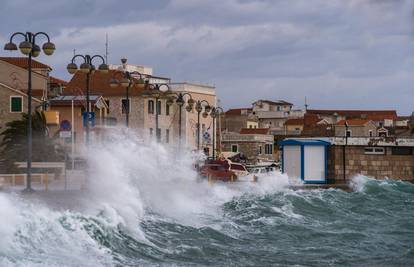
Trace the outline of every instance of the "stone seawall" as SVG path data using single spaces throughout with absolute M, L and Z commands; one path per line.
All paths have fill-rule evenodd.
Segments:
M 365 147 L 363 146 L 345 146 L 345 169 L 346 179 L 348 180 L 356 175 L 360 174 L 373 177 L 380 179 L 389 178 L 414 181 L 414 156 L 411 151 L 411 155 L 393 155 L 391 147 L 384 147 L 384 154 L 366 154 Z M 333 183 L 343 182 L 343 146 L 331 146 L 329 149 L 328 176 Z

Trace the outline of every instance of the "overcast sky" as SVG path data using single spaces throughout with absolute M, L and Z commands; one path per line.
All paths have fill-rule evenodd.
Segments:
M 54 67 L 53 75 L 67 80 L 71 77 L 64 71 L 73 54 L 73 49 L 80 53 L 105 54 L 105 33 L 109 35 L 109 63 L 119 63 L 120 57 L 127 57 L 129 63 L 154 67 L 154 74 L 169 77 L 176 81 L 194 81 L 215 85 L 223 107 L 249 107 L 255 99 L 282 99 L 292 102 L 298 107 L 303 107 L 305 95 L 311 108 L 396 109 L 402 115 L 409 115 L 414 109 L 414 0 L 150 0 L 66 0 L 1 0 L 0 41 L 4 44 L 14 31 L 47 31 L 58 49 L 52 57 L 42 56 L 38 59 Z M 0 56 L 18 56 L 18 52 L 10 53 L 1 49 Z

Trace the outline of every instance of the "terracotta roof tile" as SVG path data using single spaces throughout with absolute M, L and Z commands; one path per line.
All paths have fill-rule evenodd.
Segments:
M 115 70 L 110 70 L 108 73 L 104 73 L 97 71 L 90 75 L 90 94 L 96 95 L 100 95 L 105 97 L 110 96 L 125 96 L 125 89 L 120 86 L 113 88 L 110 85 L 110 81 L 117 71 Z M 62 95 L 77 95 L 86 94 L 86 74 L 79 71 L 74 74 L 74 75 L 67 85 Z M 131 96 L 137 96 L 141 94 L 144 89 L 144 85 L 136 85 L 130 89 L 129 94 Z
M 310 126 L 314 126 L 317 125 L 318 122 L 322 120 L 322 118 L 318 117 L 320 116 L 316 114 L 312 114 L 306 113 L 304 116 L 304 125 Z
M 248 114 L 249 113 L 252 112 L 252 108 L 239 108 L 235 109 L 230 109 L 224 113 L 226 114 L 224 115 L 234 115 L 238 116 L 242 115 L 242 111 L 246 110 Z
M 370 122 L 372 120 L 358 119 L 351 119 L 349 120 L 342 120 L 340 121 L 335 125 L 340 126 L 345 126 L 345 122 L 347 122 L 349 126 L 363 126 Z
M 336 113 L 340 116 L 344 116 L 350 119 L 354 118 L 358 118 L 374 120 L 376 121 L 379 120 L 390 119 L 395 120 L 397 117 L 397 112 L 394 110 L 307 110 L 306 112 L 307 114 L 324 115 L 332 115 Z M 362 118 L 365 116 L 367 118 Z
M 269 134 L 269 129 L 267 128 L 242 128 L 240 132 L 240 134 L 260 134 L 265 135 Z
M 28 67 L 28 58 L 24 57 L 0 57 L 0 60 L 4 61 L 19 67 L 27 69 Z M 33 59 L 32 60 L 32 68 L 37 69 L 47 69 L 51 70 L 51 67 L 47 65 Z
M 292 119 L 285 120 L 287 121 L 283 124 L 285 125 L 304 125 L 304 118 L 294 118 Z
M 64 86 L 68 85 L 67 84 L 67 82 L 65 81 L 52 76 L 51 77 L 50 75 L 49 80 L 51 84 L 56 84 Z

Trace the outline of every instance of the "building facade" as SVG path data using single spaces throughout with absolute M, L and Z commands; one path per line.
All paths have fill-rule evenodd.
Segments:
M 241 129 L 246 128 L 259 128 L 258 118 L 252 113 L 252 108 L 238 108 L 236 109 L 228 109 L 225 113 L 221 115 L 221 127 L 222 131 L 229 132 L 234 132 L 238 133 Z
M 356 119 L 352 119 L 348 120 L 342 120 L 335 124 L 335 136 L 361 137 L 373 137 L 378 136 L 377 126 L 376 126 L 374 122 L 370 120 Z M 387 131 L 386 128 L 385 131 Z
M 288 119 L 295 118 L 302 118 L 304 113 L 302 110 L 296 110 L 292 109 L 294 104 L 281 100 L 276 101 L 262 100 L 258 100 L 252 104 L 253 108 L 252 109 L 254 115 L 257 116 L 259 123 L 259 128 L 269 128 L 272 134 L 283 134 L 285 130 L 284 127 L 285 123 Z
M 106 121 L 110 121 L 111 125 L 115 126 L 126 126 L 126 108 L 129 108 L 129 128 L 141 133 L 142 137 L 148 140 L 156 140 L 158 135 L 158 141 L 162 143 L 178 146 L 179 142 L 179 107 L 177 104 L 167 105 L 167 100 L 174 95 L 162 94 L 157 98 L 153 96 L 142 94 L 148 89 L 151 84 L 166 84 L 172 93 L 189 93 L 194 101 L 201 100 L 205 100 L 212 106 L 216 106 L 216 99 L 215 88 L 212 86 L 185 82 L 181 83 L 172 83 L 169 78 L 158 77 L 151 75 L 152 69 L 143 69 L 148 73 L 143 75 L 149 86 L 138 82 L 138 77 L 135 77 L 135 84 L 129 90 L 129 104 L 127 104 L 126 97 L 126 89 L 120 86 L 114 88 L 110 86 L 110 80 L 115 77 L 119 79 L 118 69 L 119 65 L 112 65 L 109 73 L 103 73 L 98 71 L 91 74 L 90 79 L 90 95 L 102 96 L 106 103 L 107 107 Z M 180 145 L 185 145 L 190 149 L 197 149 L 198 138 L 200 141 L 200 148 L 204 148 L 211 153 L 212 139 L 213 120 L 210 115 L 206 117 L 200 116 L 200 128 L 199 137 L 197 135 L 197 113 L 194 109 L 188 113 L 185 104 L 182 108 L 181 119 L 182 140 Z M 64 95 L 71 96 L 85 96 L 86 75 L 77 71 L 65 88 Z M 134 71 L 133 65 L 126 65 L 127 69 Z M 164 85 L 161 89 L 168 89 Z M 190 98 L 186 96 L 186 101 Z M 158 130 L 156 126 L 158 120 Z
M 263 129 L 245 128 L 247 129 L 242 129 L 240 133 L 229 132 L 222 135 L 222 151 L 227 152 L 240 153 L 247 158 L 247 164 L 256 164 L 262 162 L 274 161 L 277 159 L 275 154 L 273 145 L 274 141 L 274 137 L 270 134 L 268 129 Z

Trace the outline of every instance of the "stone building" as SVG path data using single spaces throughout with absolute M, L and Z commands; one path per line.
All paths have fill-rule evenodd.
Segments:
M 347 182 L 356 175 L 360 174 L 379 179 L 389 178 L 414 181 L 414 139 L 384 138 L 379 137 L 373 138 L 348 138 L 346 147 L 345 145 L 345 138 L 337 138 L 330 138 L 331 145 L 329 149 L 328 175 L 332 182 L 343 183 L 344 179 L 344 169 L 345 171 L 345 181 Z M 343 156 L 345 148 L 345 165 Z
M 302 132 L 304 128 L 304 118 L 291 118 L 293 119 L 288 119 L 284 124 L 284 135 L 300 135 Z
M 259 123 L 259 128 L 270 128 L 272 134 L 276 135 L 284 133 L 284 125 L 287 120 L 291 118 L 299 118 L 303 117 L 304 112 L 301 110 L 293 110 L 293 104 L 282 100 L 273 101 L 267 100 L 258 100 L 252 104 L 253 106 L 252 110 L 254 115 L 257 116 Z
M 273 135 L 269 134 L 269 129 L 257 128 L 246 128 L 242 129 L 240 133 L 224 133 L 222 136 L 222 151 L 227 152 L 242 153 L 247 159 L 247 164 L 256 164 L 259 162 L 273 161 L 277 159 L 274 150 L 274 139 Z
M 258 128 L 258 122 L 257 117 L 253 115 L 251 108 L 239 108 L 235 109 L 228 109 L 225 113 L 221 115 L 221 127 L 222 131 L 229 132 L 234 132 L 238 133 L 241 129 L 246 128 Z
M 372 120 L 377 127 L 392 127 L 395 125 L 398 118 L 396 110 L 317 110 L 307 109 L 306 114 L 318 115 L 321 119 L 325 119 L 328 123 L 333 125 L 342 120 L 358 119 L 367 120 Z
M 374 122 L 370 120 L 358 119 L 352 119 L 348 120 L 342 120 L 335 124 L 335 136 L 345 136 L 345 135 L 349 137 L 371 137 L 378 136 L 377 129 L 377 127 Z M 348 126 L 345 125 L 347 124 Z

